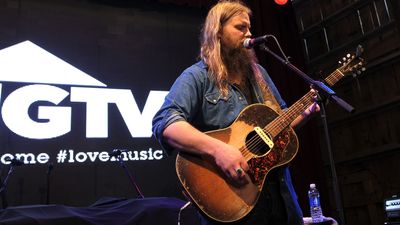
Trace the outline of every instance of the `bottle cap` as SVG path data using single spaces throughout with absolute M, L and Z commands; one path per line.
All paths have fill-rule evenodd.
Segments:
M 310 183 L 310 188 L 313 188 L 311 189 L 316 188 L 316 186 L 313 182 L 311 185 Z

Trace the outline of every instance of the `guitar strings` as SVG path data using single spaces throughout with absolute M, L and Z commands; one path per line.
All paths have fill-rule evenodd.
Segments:
M 332 76 L 329 76 L 324 80 L 331 85 L 335 84 L 339 79 L 340 81 L 340 78 L 344 76 L 343 75 L 337 68 L 332 74 Z
M 258 149 L 263 145 L 263 141 L 259 136 L 255 136 L 251 138 L 247 144 L 248 148 L 257 150 L 253 151 L 254 153 L 258 153 L 259 151 Z M 299 106 L 302 99 L 301 99 L 292 106 L 294 107 L 288 108 L 290 109 L 281 116 L 285 118 L 284 119 L 280 121 L 288 121 L 288 115 L 292 114 L 293 111 L 298 111 Z M 287 126 L 288 125 L 283 125 L 277 121 L 274 120 L 274 121 L 267 125 L 267 130 L 275 131 L 276 132 L 275 130 L 281 129 Z M 250 156 L 251 153 L 249 151 L 245 152 L 242 151 L 246 149 L 246 146 L 242 146 L 242 148 L 240 149 L 242 153 L 245 157 Z M 277 134 L 272 134 L 273 138 Z M 303 97 L 303 98 L 307 97 L 307 95 Z M 305 107 L 300 107 L 303 108 Z
M 313 102 L 309 99 L 314 93 L 310 91 L 304 96 L 299 100 L 283 114 L 281 116 L 284 118 L 279 122 L 285 121 L 286 124 L 288 120 L 289 121 L 293 119 L 290 118 L 292 117 L 301 111 L 303 111 L 310 105 L 308 104 Z M 243 146 L 239 148 L 240 152 L 242 153 L 244 157 L 252 156 L 252 152 L 248 151 L 244 151 L 249 149 L 255 149 L 254 154 L 258 153 L 260 148 L 263 146 L 264 142 L 259 136 L 254 136 Z M 266 126 L 266 130 L 270 130 L 271 132 L 275 131 L 275 133 L 280 130 L 282 131 L 285 128 L 290 124 L 285 125 L 281 125 L 283 124 L 278 122 L 275 117 L 273 121 Z M 276 134 L 272 134 L 272 138 L 273 137 L 277 136 L 280 132 Z
M 253 136 L 247 143 L 246 141 L 247 145 L 243 146 L 239 149 L 243 155 L 245 157 L 252 156 L 252 152 L 255 153 L 256 155 L 260 151 L 261 147 L 265 145 L 264 141 L 258 136 Z M 274 137 L 279 133 L 276 131 L 282 130 L 290 124 L 284 125 L 283 124 L 276 122 L 278 121 L 274 121 L 267 125 L 267 130 L 272 130 L 270 131 L 277 133 L 272 135 Z M 300 111 L 299 109 L 303 110 L 305 109 L 304 105 L 308 105 L 303 103 L 304 104 L 293 105 L 295 106 L 288 110 L 286 114 L 290 114 L 294 111 Z M 287 118 L 294 117 L 294 116 L 283 115 L 284 119 L 285 117 L 287 119 L 280 120 L 283 121 L 288 121 L 288 119 Z M 253 152 L 248 151 L 244 151 L 248 149 L 253 149 Z
M 294 116 L 293 111 L 297 113 L 304 110 L 311 105 L 312 101 L 307 97 L 311 97 L 314 93 L 310 91 L 293 105 L 293 107 L 289 107 L 288 111 L 285 112 L 282 116 L 284 119 L 280 121 L 291 121 L 295 118 L 289 118 Z M 243 146 L 239 148 L 240 152 L 242 153 L 245 158 L 254 155 L 248 149 L 253 149 L 259 148 L 263 146 L 264 142 L 259 136 L 254 136 Z M 267 134 L 269 129 L 271 134 L 272 138 L 276 137 L 280 132 L 290 124 L 281 125 L 285 123 L 278 123 L 275 118 L 272 122 L 267 125 L 266 128 L 263 128 L 263 131 L 267 131 Z M 332 86 L 341 79 L 344 75 L 338 68 L 324 80 Z M 256 155 L 259 151 L 259 150 L 253 151 Z M 274 130 L 276 134 L 273 134 Z M 305 101 L 301 104 L 299 103 Z M 288 115 L 292 114 L 292 116 Z
M 325 79 L 326 82 L 332 84 L 330 83 L 334 83 L 336 78 L 337 78 L 337 70 L 333 72 L 333 76 L 332 77 L 330 76 Z

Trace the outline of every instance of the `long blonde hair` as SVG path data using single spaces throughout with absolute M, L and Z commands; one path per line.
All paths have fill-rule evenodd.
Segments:
M 232 1 L 224 0 L 219 2 L 210 9 L 207 16 L 202 29 L 200 57 L 208 66 L 210 78 L 214 80 L 222 95 L 225 96 L 228 94 L 228 71 L 227 67 L 224 63 L 221 54 L 221 43 L 219 34 L 227 21 L 233 17 L 245 13 L 251 16 L 251 10 L 240 1 Z M 257 65 L 257 60 L 254 51 L 251 49 L 251 68 L 253 73 L 251 78 L 255 80 L 259 84 L 264 93 L 268 88 Z

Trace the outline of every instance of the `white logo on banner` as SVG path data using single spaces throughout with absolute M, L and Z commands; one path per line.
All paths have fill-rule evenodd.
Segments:
M 7 96 L 0 95 L 2 101 L 1 116 L 6 126 L 16 134 L 29 139 L 49 139 L 61 136 L 71 131 L 71 117 L 72 107 L 58 105 L 69 96 L 69 102 L 83 103 L 86 107 L 86 138 L 108 138 L 108 104 L 115 104 L 121 115 L 124 122 L 133 138 L 146 138 L 151 137 L 151 120 L 162 104 L 167 91 L 150 91 L 142 112 L 141 113 L 130 89 L 113 89 L 62 60 L 29 41 L 25 41 L 0 51 L 0 82 L 34 83 L 16 89 Z M 37 115 L 29 115 L 28 110 L 32 104 L 47 101 L 47 105 L 38 106 Z M 55 85 L 71 85 L 70 93 Z M 77 85 L 90 87 L 73 87 Z M 2 89 L 2 84 L 0 84 L 0 94 Z

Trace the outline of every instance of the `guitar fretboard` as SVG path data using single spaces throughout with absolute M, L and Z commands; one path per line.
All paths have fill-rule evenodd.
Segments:
M 339 70 L 337 69 L 333 72 L 325 79 L 324 80 L 328 85 L 332 86 L 337 83 L 340 79 L 344 77 L 344 74 Z
M 264 129 L 272 138 L 276 137 L 310 106 L 314 103 L 313 96 L 316 94 L 312 91 L 310 91 L 290 107 L 275 119 L 267 125 Z M 329 75 L 324 81 L 329 85 L 332 86 L 337 83 L 340 79 L 344 77 L 344 74 L 338 69 L 337 69 Z
M 287 127 L 303 112 L 313 103 L 313 96 L 316 94 L 312 91 L 310 91 L 290 107 L 274 120 L 268 124 L 265 128 L 266 132 L 272 136 L 272 138 L 276 137 L 280 133 Z

